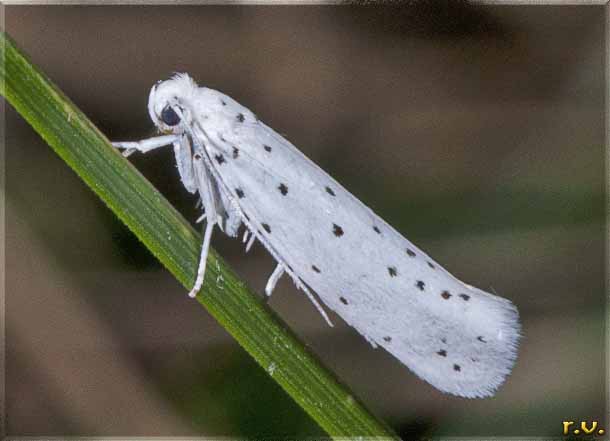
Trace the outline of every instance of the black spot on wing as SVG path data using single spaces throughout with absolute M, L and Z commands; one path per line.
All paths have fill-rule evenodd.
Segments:
M 271 233 L 271 228 L 268 224 L 264 223 L 261 224 L 263 228 L 267 233 Z
M 325 188 L 326 192 L 332 196 L 336 196 L 334 192 L 330 187 L 326 186 Z
M 478 335 L 477 340 L 483 343 L 487 343 L 487 341 L 482 337 L 484 336 L 479 336 Z
M 388 272 L 391 277 L 396 277 L 397 275 L 397 271 L 396 267 L 388 267 Z
M 425 283 L 423 281 L 419 280 L 417 280 L 415 286 L 422 291 L 424 291 L 425 287 Z
M 344 233 L 343 228 L 336 224 L 333 224 L 333 234 L 338 237 L 342 236 Z
M 407 249 L 406 252 L 407 253 L 409 257 L 415 257 L 416 255 L 417 254 L 410 249 Z
M 392 340 L 393 339 L 389 336 L 385 336 L 384 338 L 383 336 L 383 340 L 387 342 L 391 342 Z
M 340 297 L 340 301 L 345 305 L 348 305 L 348 301 L 343 297 Z
M 245 120 L 244 114 L 240 113 L 236 116 L 236 118 L 238 122 L 243 123 Z
M 220 101 L 223 106 L 226 106 L 227 105 L 225 101 L 221 99 Z
M 235 190 L 237 195 L 240 199 L 245 197 L 244 191 L 240 188 L 236 188 Z
M 313 267 L 311 267 L 314 272 L 319 273 L 321 272 L 319 268 L 317 266 L 313 265 L 311 266 Z
M 226 162 L 224 156 L 221 154 L 217 154 L 219 155 L 215 155 L 215 158 L 219 165 L 220 165 Z
M 440 356 L 445 357 L 447 356 L 447 354 L 446 350 L 442 349 L 443 350 L 440 350 L 436 353 Z
M 265 151 L 270 152 L 272 151 L 272 147 L 271 147 L 268 145 L 263 145 L 263 146 L 265 150 Z
M 441 297 L 446 300 L 448 300 L 452 295 L 446 290 L 441 293 Z
M 458 372 L 462 370 L 461 369 L 460 365 L 456 364 L 454 364 L 453 367 L 454 371 Z
M 376 233 L 381 234 L 381 232 L 377 226 L 373 226 L 373 229 Z
M 435 269 L 435 265 L 428 261 L 427 262 L 428 266 L 432 269 Z
M 468 301 L 470 298 L 470 296 L 466 294 L 462 294 L 464 293 L 460 294 L 459 293 L 459 297 L 463 299 L 464 301 Z
M 288 192 L 288 188 L 284 183 L 280 183 L 279 187 L 278 185 L 278 190 L 280 191 L 282 195 L 286 196 Z
M 238 158 L 239 154 L 239 149 L 237 147 L 233 147 L 232 155 L 234 159 Z

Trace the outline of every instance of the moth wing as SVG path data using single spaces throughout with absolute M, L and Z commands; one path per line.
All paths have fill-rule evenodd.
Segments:
M 509 301 L 462 283 L 384 221 L 281 136 L 255 118 L 248 110 L 237 104 L 238 118 L 201 125 L 202 135 L 207 137 L 211 154 L 225 158 L 221 163 L 212 161 L 223 187 L 239 205 L 265 246 L 289 268 L 289 273 L 311 287 L 326 305 L 373 343 L 382 346 L 422 378 L 443 391 L 466 397 L 490 396 L 510 372 L 515 360 L 520 327 L 516 307 Z

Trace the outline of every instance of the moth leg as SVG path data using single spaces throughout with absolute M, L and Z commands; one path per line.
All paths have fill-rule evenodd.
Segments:
M 124 149 L 123 154 L 126 157 L 132 154 L 133 152 L 138 151 L 145 153 L 154 149 L 169 145 L 171 145 L 180 139 L 177 135 L 164 135 L 162 136 L 154 137 L 134 142 L 113 142 L 112 145 L 119 149 Z
M 218 215 L 212 179 L 204 163 L 201 155 L 195 154 L 193 162 L 194 176 L 202 203 L 205 209 L 206 224 L 196 279 L 193 288 L 189 293 L 189 297 L 194 298 L 200 290 L 204 280 L 207 260 L 213 229 L 218 222 Z
M 250 239 L 246 245 L 245 251 L 246 253 L 249 252 L 250 249 L 254 243 L 256 239 L 256 236 L 253 232 L 250 238 Z
M 230 237 L 234 237 L 238 236 L 238 231 L 240 226 L 242 222 L 239 212 L 231 208 L 229 208 L 226 212 L 225 229 L 225 233 Z
M 217 186 L 217 193 L 219 197 L 219 204 L 222 208 L 224 213 L 222 228 L 221 229 L 230 237 L 237 237 L 239 228 L 241 226 L 242 222 L 241 214 L 239 210 L 232 202 L 226 191 L 219 186 Z
M 195 153 L 193 161 L 194 178 L 202 205 L 202 207 L 205 211 L 205 217 L 209 223 L 214 224 L 218 223 L 218 206 L 216 200 L 215 189 L 212 177 L 203 161 L 203 157 Z M 203 220 L 201 216 L 198 220 L 199 221 Z
M 265 288 L 265 292 L 267 296 L 271 296 L 272 293 L 277 283 L 281 277 L 284 273 L 284 266 L 280 263 L 278 263 L 275 269 L 268 280 Z
M 213 230 L 215 224 L 208 222 L 205 229 L 203 245 L 202 246 L 197 274 L 194 286 L 188 295 L 192 298 L 195 298 L 198 292 L 201 288 L 203 284 L 205 273 L 210 243 Z
M 249 230 L 246 229 L 244 232 L 243 237 L 242 243 L 246 243 L 248 240 Z

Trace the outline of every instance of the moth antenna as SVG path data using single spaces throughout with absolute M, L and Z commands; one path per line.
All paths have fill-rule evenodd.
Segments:
M 334 327 L 333 323 L 330 320 L 328 316 L 324 310 L 316 299 L 306 286 L 302 283 L 300 279 L 294 278 L 295 283 L 298 288 L 305 292 L 310 301 L 314 304 L 315 307 L 322 316 L 326 322 L 330 327 Z

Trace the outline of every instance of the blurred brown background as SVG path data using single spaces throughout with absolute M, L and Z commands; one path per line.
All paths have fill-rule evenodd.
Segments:
M 5 9 L 6 29 L 24 51 L 113 140 L 141 139 L 154 133 L 145 107 L 150 85 L 176 71 L 187 71 L 201 84 L 221 90 L 248 107 L 460 279 L 511 299 L 520 308 L 524 334 L 515 371 L 493 399 L 469 400 L 444 395 L 420 380 L 382 349 L 374 350 L 334 314 L 335 329 L 328 328 L 307 299 L 284 277 L 270 301 L 273 308 L 347 385 L 376 413 L 408 440 L 428 436 L 559 436 L 563 420 L 605 418 L 604 277 L 604 18 L 603 6 L 473 6 L 459 1 L 389 6 L 71 6 L 10 6 Z M 312 436 L 324 434 L 173 279 L 8 105 L 6 109 L 7 285 L 7 388 L 6 427 L 8 435 L 150 435 Z M 193 198 L 181 186 L 170 149 L 130 158 L 189 220 L 197 219 Z M 216 235 L 214 245 L 252 287 L 261 291 L 274 265 L 260 244 L 245 256 L 241 243 Z

